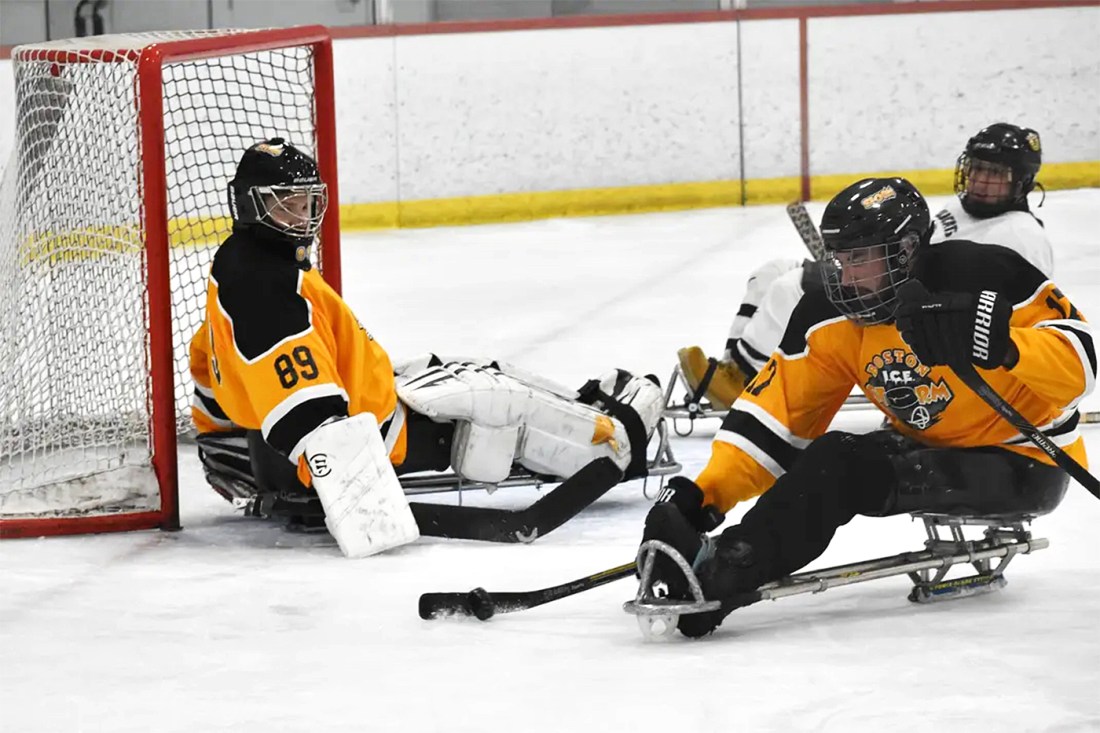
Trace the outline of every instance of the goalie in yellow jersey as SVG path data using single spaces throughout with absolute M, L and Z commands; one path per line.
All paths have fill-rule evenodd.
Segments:
M 972 364 L 992 388 L 1080 464 L 1085 462 L 1084 442 L 1077 429 L 1079 401 L 1092 391 L 1098 366 L 1090 326 L 1063 293 L 1036 266 L 1008 247 L 952 239 L 929 247 L 933 227 L 925 199 L 908 181 L 898 178 L 864 179 L 844 189 L 826 206 L 820 225 L 826 251 L 823 286 L 805 291 L 776 350 L 734 403 L 713 443 L 710 461 L 695 480 L 674 476 L 666 494 L 647 516 L 643 538 L 671 544 L 693 569 L 705 598 L 724 601 L 720 609 L 680 614 L 677 628 L 688 637 L 712 632 L 738 604 L 724 599 L 740 598 L 807 565 L 827 548 L 836 530 L 857 515 L 882 516 L 916 512 L 962 517 L 1032 517 L 1051 511 L 1062 499 L 1069 477 L 963 382 L 947 364 Z M 888 420 L 891 428 L 861 435 L 827 429 L 854 385 L 859 387 Z M 654 553 L 653 594 L 661 583 L 671 599 L 690 599 L 690 579 L 674 559 Z M 707 538 L 736 504 L 760 497 L 738 524 Z
M 497 484 L 509 476 L 514 464 L 547 479 L 571 479 L 593 466 L 607 467 L 585 473 L 609 485 L 646 473 L 645 446 L 662 413 L 662 393 L 656 382 L 615 370 L 578 393 L 508 366 L 482 360 L 444 361 L 430 356 L 398 368 L 311 264 L 310 252 L 327 208 L 326 187 L 311 156 L 280 138 L 255 144 L 244 152 L 229 188 L 234 230 L 217 251 L 209 275 L 205 320 L 191 342 L 190 365 L 195 388 L 192 416 L 199 433 L 199 450 L 209 483 L 222 495 L 263 515 L 302 515 L 306 507 L 322 507 L 325 524 L 347 556 L 367 555 L 413 541 L 420 533 L 449 535 L 439 530 L 440 516 L 432 515 L 432 526 L 419 528 L 396 474 L 452 468 L 464 480 Z M 485 521 L 485 514 L 462 515 Z

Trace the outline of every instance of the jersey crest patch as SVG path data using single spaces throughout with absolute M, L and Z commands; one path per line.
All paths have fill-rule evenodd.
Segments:
M 865 383 L 865 388 L 880 406 L 914 429 L 923 431 L 939 422 L 942 414 L 954 397 L 952 390 L 942 378 L 935 381 L 930 376 L 930 368 L 922 364 L 915 355 L 904 349 L 887 349 L 874 356 L 863 368 L 869 377 Z

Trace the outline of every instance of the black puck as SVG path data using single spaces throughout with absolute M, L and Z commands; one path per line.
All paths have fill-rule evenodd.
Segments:
M 469 606 L 474 615 L 481 621 L 485 621 L 491 618 L 495 613 L 494 603 L 490 594 L 483 588 L 479 587 L 470 591 L 468 595 L 468 600 Z

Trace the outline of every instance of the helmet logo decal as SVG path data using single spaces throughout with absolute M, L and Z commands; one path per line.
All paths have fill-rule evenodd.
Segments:
M 915 355 L 904 349 L 897 348 L 884 350 L 871 358 L 864 368 L 869 377 L 864 386 L 876 403 L 910 427 L 922 431 L 938 423 L 942 413 L 953 399 L 954 395 L 948 384 L 941 378 L 934 381 L 930 376 L 930 368 L 922 364 Z
M 896 198 L 897 194 L 892 186 L 887 185 L 874 193 L 862 199 L 860 203 L 864 209 L 870 209 L 889 200 Z
M 253 146 L 256 151 L 265 153 L 273 157 L 279 157 L 285 152 L 285 145 L 281 143 L 275 144 L 264 142 Z
M 1041 150 L 1040 138 L 1036 132 L 1031 131 L 1026 134 L 1026 141 L 1031 150 L 1035 152 L 1040 152 Z

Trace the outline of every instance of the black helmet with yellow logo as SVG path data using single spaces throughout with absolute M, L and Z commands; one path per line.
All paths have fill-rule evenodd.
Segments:
M 327 207 L 327 189 L 320 177 L 317 165 L 312 157 L 292 144 L 281 138 L 273 138 L 253 145 L 244 152 L 238 164 L 235 176 L 229 185 L 229 202 L 234 224 L 239 227 L 264 227 L 268 232 L 267 239 L 273 231 L 276 237 L 291 244 L 308 249 L 318 232 Z
M 1035 130 L 1006 123 L 997 123 L 984 128 L 970 138 L 956 162 L 954 188 L 965 211 L 975 217 L 987 218 L 1013 210 L 1028 211 L 1027 196 L 1035 186 L 1035 179 L 1041 167 L 1041 140 Z
M 850 185 L 832 199 L 822 215 L 820 231 L 827 255 L 824 261 L 823 274 L 828 297 L 843 314 L 865 326 L 892 321 L 897 303 L 897 288 L 908 279 L 918 249 L 929 241 L 932 229 L 930 211 L 922 195 L 910 182 L 902 178 L 867 178 Z

